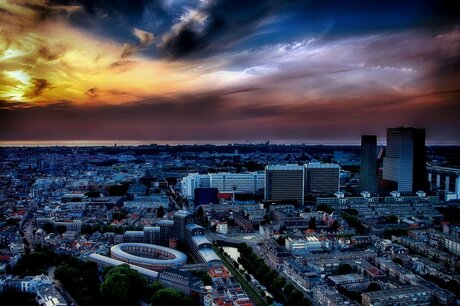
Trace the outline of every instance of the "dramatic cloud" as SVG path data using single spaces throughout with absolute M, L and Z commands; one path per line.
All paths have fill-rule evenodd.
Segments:
M 363 1 L 197 0 L 180 1 L 42 0 L 9 0 L 0 4 L 0 140 L 66 139 L 185 140 L 305 140 L 318 141 L 326 139 L 356 140 L 361 133 L 383 134 L 386 127 L 404 125 L 426 127 L 429 140 L 441 142 L 460 142 L 460 123 L 458 119 L 460 83 L 460 25 L 451 1 Z
M 136 28 L 134 28 L 133 33 L 139 40 L 139 44 L 137 45 L 125 44 L 123 46 L 123 51 L 121 57 L 123 58 L 128 56 L 134 53 L 144 49 L 147 48 L 153 44 L 154 38 L 153 34 Z

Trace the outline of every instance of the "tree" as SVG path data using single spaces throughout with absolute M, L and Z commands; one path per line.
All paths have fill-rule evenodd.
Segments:
M 204 285 L 207 286 L 212 284 L 212 280 L 208 273 L 205 271 L 194 271 L 193 273 L 197 276 L 202 280 Z
M 314 230 L 316 230 L 316 219 L 317 218 L 313 217 L 311 219 L 310 217 L 308 228 Z
M 126 264 L 109 268 L 106 273 L 105 278 L 100 287 L 101 293 L 103 298 L 106 299 L 107 303 L 113 305 L 131 305 L 136 304 L 146 287 L 146 281 L 137 271 L 133 270 Z
M 385 221 L 388 223 L 397 223 L 399 219 L 398 217 L 394 215 L 390 215 L 390 216 L 385 217 Z
M 292 293 L 295 288 L 294 287 L 292 284 L 289 283 L 285 285 L 283 289 L 283 292 L 288 296 Z
M 49 222 L 45 223 L 42 227 L 42 228 L 47 234 L 52 233 L 54 229 L 52 224 Z
M 77 269 L 66 265 L 64 266 L 60 266 L 56 268 L 55 273 L 55 278 L 61 281 L 63 285 L 67 287 L 67 286 L 72 285 L 77 282 L 77 281 L 80 277 L 80 271 Z
M 251 281 L 251 279 L 250 275 L 246 273 L 245 275 L 245 279 L 249 282 Z
M 127 217 L 127 213 L 123 211 L 114 211 L 112 214 L 112 218 L 115 220 L 119 221 L 125 219 Z
M 89 191 L 85 193 L 85 195 L 91 198 L 96 198 L 100 197 L 100 192 L 98 191 Z
M 393 262 L 400 265 L 403 265 L 403 260 L 401 258 L 397 257 L 395 257 L 394 259 L 393 257 Z
M 56 232 L 60 234 L 63 234 L 65 231 L 66 233 L 67 227 L 64 225 L 58 225 L 56 228 Z
M 11 288 L 0 293 L 0 304 L 3 305 L 16 305 L 29 306 L 33 306 L 37 305 L 37 304 L 34 299 L 34 294 L 31 293 L 21 292 Z
M 203 206 L 199 206 L 199 207 L 196 213 L 197 217 L 197 219 L 201 219 L 204 215 L 204 211 L 202 207 Z
M 151 301 L 152 305 L 174 305 L 189 306 L 194 304 L 192 299 L 189 297 L 184 295 L 178 291 L 174 289 L 170 288 L 164 288 L 166 289 L 161 289 L 159 290 L 152 296 Z
M 330 206 L 324 204 L 320 204 L 318 205 L 317 206 L 317 211 L 322 211 L 330 214 L 334 211 L 333 210 Z
M 157 216 L 158 218 L 162 218 L 164 216 L 165 212 L 165 210 L 163 206 L 160 206 L 157 210 Z
M 157 282 L 153 282 L 150 286 L 150 288 L 153 292 L 152 291 L 152 295 L 156 293 L 158 291 L 165 288 L 163 286 L 160 282 L 156 281 Z
M 373 291 L 377 291 L 382 289 L 380 285 L 377 283 L 373 282 L 371 283 L 370 283 L 367 289 L 367 292 Z
M 311 305 L 311 302 L 307 299 L 305 299 L 303 293 L 302 293 L 298 290 L 294 289 L 287 297 L 285 305 L 295 305 L 304 306 Z
M 331 228 L 333 231 L 337 231 L 340 227 L 340 225 L 336 219 L 331 226 Z
M 282 289 L 286 283 L 286 282 L 285 278 L 281 277 L 277 277 L 274 281 L 274 287 L 278 289 Z
M 281 246 L 284 246 L 285 244 L 286 237 L 284 236 L 280 236 L 276 239 L 277 243 Z
M 348 264 L 340 264 L 338 270 L 338 272 L 336 272 L 340 275 L 345 274 L 350 274 L 352 271 L 352 267 Z

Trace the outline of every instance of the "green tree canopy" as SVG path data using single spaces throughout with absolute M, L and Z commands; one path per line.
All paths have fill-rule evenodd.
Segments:
M 156 292 L 152 297 L 151 301 L 152 305 L 174 305 L 189 306 L 194 305 L 193 300 L 189 297 L 184 295 L 178 291 L 174 289 L 170 288 L 164 288 L 166 289 L 161 289 Z
M 100 287 L 101 293 L 103 298 L 112 305 L 135 305 L 146 288 L 146 281 L 137 271 L 133 270 L 127 265 L 121 265 L 108 269 L 105 278 Z
M 340 264 L 338 270 L 337 274 L 338 273 L 340 275 L 346 274 L 350 274 L 352 271 L 352 267 L 348 264 Z
M 367 289 L 368 292 L 373 291 L 377 291 L 382 289 L 380 285 L 377 283 L 373 282 L 371 283 L 370 283 Z
M 163 206 L 160 206 L 157 210 L 157 216 L 158 218 L 162 218 L 164 216 L 165 212 L 165 210 Z
M 317 218 L 313 217 L 311 219 L 310 217 L 308 228 L 314 230 L 316 230 L 316 219 Z

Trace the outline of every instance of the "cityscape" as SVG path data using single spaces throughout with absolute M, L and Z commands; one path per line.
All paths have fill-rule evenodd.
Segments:
M 152 306 L 161 305 L 206 306 L 394 306 L 460 305 L 460 16 L 453 1 L 221 0 L 0 0 L 0 305 L 43 306 Z

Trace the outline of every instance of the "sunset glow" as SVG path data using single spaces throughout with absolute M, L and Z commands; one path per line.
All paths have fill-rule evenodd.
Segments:
M 0 3 L 0 127 L 2 140 L 62 140 L 66 139 L 85 140 L 120 138 L 126 140 L 157 140 L 172 139 L 217 140 L 219 136 L 231 140 L 291 139 L 296 140 L 335 139 L 350 140 L 361 132 L 377 133 L 390 125 L 427 125 L 430 137 L 456 142 L 460 134 L 459 105 L 459 85 L 460 31 L 455 16 L 450 15 L 448 6 L 437 5 L 435 1 L 421 1 L 418 5 L 390 0 L 387 4 L 364 5 L 362 0 L 348 6 L 338 1 L 295 1 L 289 4 L 275 1 L 181 1 L 106 1 L 8 0 Z M 400 17 L 399 9 L 409 13 Z

